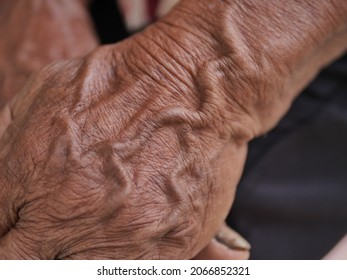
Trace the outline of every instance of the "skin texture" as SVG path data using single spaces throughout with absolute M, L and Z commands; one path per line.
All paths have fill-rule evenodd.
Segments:
M 11 6 L 6 3 L 2 3 L 2 11 L 7 11 L 7 18 L 6 29 L 13 31 L 20 29 L 21 33 L 28 34 L 27 36 L 13 36 L 4 44 L 3 61 L 3 72 L 6 79 L 1 92 L 4 96 L 3 100 L 6 99 L 6 93 L 15 93 L 22 85 L 29 74 L 51 61 L 57 60 L 59 58 L 66 58 L 83 54 L 87 51 L 92 49 L 96 44 L 91 28 L 82 6 L 70 1 L 66 3 L 58 1 L 54 3 L 50 2 L 48 6 L 46 1 L 37 2 L 35 4 L 31 1 L 21 1 Z M 223 246 L 227 259 L 231 256 L 235 258 L 248 258 L 249 244 L 233 231 L 228 230 L 228 237 L 225 241 L 228 247 Z M 0 123 L 0 133 L 2 134 L 11 120 L 11 113 L 8 106 L 2 111 L 2 120 Z M 198 257 L 207 258 L 215 258 L 216 256 L 204 250 L 200 253 Z M 14 44 L 19 51 L 13 52 L 5 52 Z M 19 55 L 28 59 L 14 63 Z M 9 69 L 15 70 L 13 75 L 6 75 Z M 24 67 L 27 70 L 24 75 L 19 75 Z M 65 33 L 60 31 L 62 25 L 66 26 Z M 29 19 L 29 24 L 25 21 L 18 21 L 23 18 Z M 55 35 L 47 38 L 47 31 Z M 35 16 L 35 22 L 30 22 L 33 18 L 33 13 Z M 63 38 L 73 38 L 73 40 L 63 40 Z M 65 9 L 69 9 L 67 17 Z M 58 35 L 53 32 L 57 30 Z M 39 33 L 41 36 L 34 36 Z M 46 24 L 50 24 L 48 29 Z M 64 17 L 60 16 L 64 13 Z M 56 16 L 51 17 L 52 14 Z
M 220 234 L 213 239 L 220 229 L 232 203 L 236 186 L 241 175 L 247 151 L 247 143 L 254 137 L 267 131 L 277 123 L 301 88 L 308 83 L 321 67 L 346 50 L 346 9 L 341 1 L 323 1 L 319 7 L 311 7 L 304 3 L 297 3 L 295 13 L 286 1 L 267 2 L 251 1 L 245 7 L 244 1 L 201 1 L 187 0 L 181 2 L 170 14 L 154 25 L 127 40 L 115 45 L 99 47 L 83 57 L 51 64 L 32 77 L 1 113 L 0 168 L 0 258 L 71 259 L 189 259 L 201 252 L 200 259 L 209 254 L 217 257 L 225 249 L 215 240 L 228 240 L 228 234 Z M 304 14 L 309 20 L 302 20 Z
M 78 0 L 58 0 L 50 1 L 40 0 L 8 1 L 2 0 L 0 3 L 0 36 L 7 39 L 0 41 L 0 109 L 19 91 L 32 73 L 37 71 L 47 64 L 57 60 L 71 58 L 87 54 L 97 46 L 97 40 L 92 30 L 92 26 L 85 9 L 86 1 Z
M 15 31 L 13 36 L 3 42 L 2 54 L 2 70 L 3 82 L 1 91 L 3 103 L 22 87 L 28 76 L 49 62 L 63 58 L 67 58 L 82 55 L 96 47 L 96 41 L 88 19 L 85 14 L 84 5 L 71 1 L 59 1 L 47 3 L 47 1 L 19 1 L 15 3 L 2 3 L 2 10 L 7 12 L 2 14 L 2 19 L 5 24 L 3 30 L 5 34 L 8 30 Z M 226 241 L 227 247 L 223 245 L 227 257 L 248 258 L 249 244 L 234 232 L 228 230 Z M 8 125 L 15 117 L 11 108 L 17 101 L 24 105 L 27 101 L 28 93 L 18 95 L 13 103 L 2 110 L 0 126 L 0 134 L 2 135 Z M 4 194 L 3 201 L 4 211 L 1 216 L 3 222 L 1 236 L 4 236 L 13 225 L 17 225 L 17 221 L 8 218 L 7 198 Z M 26 255 L 19 252 L 15 254 L 7 253 L 1 258 L 48 258 L 44 256 L 37 256 L 30 253 Z M 204 258 L 215 258 L 207 251 L 202 251 L 198 256 Z M 108 203 L 105 208 L 110 207 L 108 211 L 113 212 L 113 206 Z M 18 216 L 13 218 L 18 221 Z M 15 51 L 11 50 L 15 45 Z M 19 105 L 21 111 L 23 105 Z M 28 147 L 33 143 L 27 143 Z M 67 204 L 64 200 L 62 205 Z M 47 106 L 48 111 L 51 106 Z M 104 257 L 101 253 L 100 258 Z M 64 77 L 68 74 L 64 73 Z
M 9 196 L 4 203 L 16 201 L 17 205 L 8 205 L 7 209 L 18 208 L 17 212 L 8 213 L 9 223 L 16 223 L 2 239 L 3 252 L 15 252 L 9 257 L 15 257 L 54 258 L 190 258 L 203 248 L 196 246 L 205 243 L 214 236 L 223 221 L 233 198 L 234 188 L 230 188 L 231 180 L 238 180 L 246 151 L 240 151 L 233 144 L 224 146 L 227 139 L 218 139 L 194 107 L 198 106 L 189 100 L 193 95 L 181 96 L 175 91 L 169 93 L 158 85 L 154 88 L 151 80 L 147 86 L 144 74 L 118 66 L 124 63 L 121 55 L 129 49 L 128 41 L 116 47 L 102 47 L 85 58 L 54 65 L 47 68 L 28 86 L 29 91 L 24 90 L 25 97 L 18 95 L 10 107 L 13 118 L 1 141 L 2 177 L 6 186 L 14 186 L 3 197 Z M 219 156 L 220 152 L 229 154 L 228 158 L 240 161 L 236 170 L 231 163 L 220 162 Z M 133 52 L 141 54 L 146 65 L 150 65 L 152 60 L 140 48 Z M 14 154 L 22 155 L 19 163 Z M 217 141 L 217 149 L 209 141 Z M 27 141 L 39 137 L 40 141 Z M 5 174 L 16 174 L 10 178 Z M 134 78 L 135 74 L 140 75 L 139 79 Z M 98 84 L 96 91 L 90 91 Z M 211 213 L 218 213 L 218 219 Z

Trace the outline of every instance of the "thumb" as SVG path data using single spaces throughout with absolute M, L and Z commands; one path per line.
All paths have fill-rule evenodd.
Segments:
M 201 260 L 244 260 L 248 259 L 250 254 L 249 252 L 250 248 L 250 244 L 242 237 L 236 232 L 225 225 L 224 224 L 220 231 L 200 253 L 194 257 L 194 259 Z

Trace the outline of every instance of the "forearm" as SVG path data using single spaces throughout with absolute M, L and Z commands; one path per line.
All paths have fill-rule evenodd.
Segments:
M 175 62 L 182 66 L 194 80 L 194 85 L 201 95 L 207 92 L 214 92 L 226 101 L 221 105 L 228 108 L 229 113 L 223 116 L 229 120 L 234 120 L 233 128 L 238 121 L 239 126 L 236 130 L 237 137 L 247 141 L 267 131 L 276 124 L 286 111 L 295 97 L 323 66 L 344 52 L 347 46 L 347 8 L 343 1 L 319 1 L 315 7 L 311 1 L 237 1 L 183 0 L 171 13 L 160 21 L 156 26 L 160 31 L 153 38 L 175 58 Z M 173 47 L 177 45 L 181 48 Z

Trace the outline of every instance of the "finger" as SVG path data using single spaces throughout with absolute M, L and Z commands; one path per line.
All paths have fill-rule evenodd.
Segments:
M 198 255 L 194 257 L 194 259 L 199 260 L 245 260 L 249 258 L 249 250 L 237 249 L 232 249 L 230 248 L 218 241 L 214 238 Z
M 236 259 L 240 260 L 249 258 L 249 251 L 251 247 L 249 243 L 241 236 L 235 231 L 230 228 L 224 224 L 221 228 L 219 232 L 213 240 L 194 258 L 197 259 Z
M 250 250 L 251 246 L 241 235 L 234 230 L 229 227 L 225 224 L 223 224 L 220 230 L 216 236 L 216 240 L 223 244 L 224 244 L 230 248 L 238 250 Z

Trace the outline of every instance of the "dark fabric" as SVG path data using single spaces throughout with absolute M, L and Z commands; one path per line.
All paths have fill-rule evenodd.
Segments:
M 101 43 L 104 44 L 114 43 L 121 40 L 125 39 L 129 35 L 127 32 L 121 15 L 115 0 L 92 0 L 90 7 L 90 13 L 94 21 L 95 28 L 99 37 Z
M 227 222 L 242 234 L 252 244 L 251 259 L 319 259 L 327 253 L 347 231 L 347 55 L 322 72 L 295 102 L 289 112 L 275 129 L 265 136 L 255 140 L 250 144 L 249 153 L 244 174 L 239 186 L 233 208 Z

